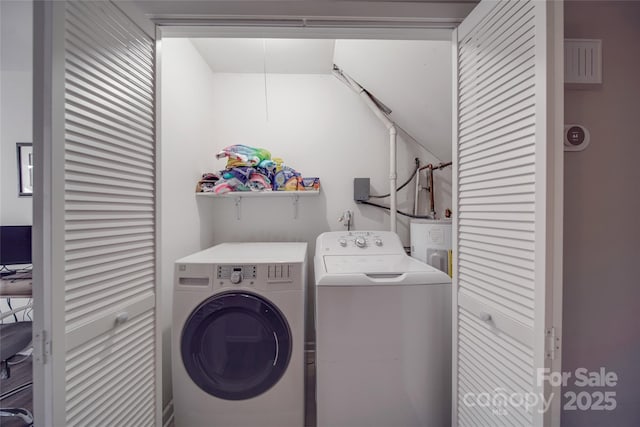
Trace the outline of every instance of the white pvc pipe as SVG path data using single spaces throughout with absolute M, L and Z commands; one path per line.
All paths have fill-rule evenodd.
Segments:
M 396 198 L 397 178 L 397 163 L 396 159 L 397 145 L 397 131 L 394 124 L 389 130 L 390 144 L 390 231 L 395 233 L 397 225 L 397 202 Z
M 390 230 L 396 233 L 397 225 L 397 200 L 396 196 L 397 176 L 397 162 L 396 158 L 397 148 L 397 131 L 395 123 L 388 118 L 386 114 L 379 108 L 363 88 L 346 74 L 340 72 L 340 76 L 344 78 L 349 85 L 360 95 L 364 102 L 389 131 L 389 140 L 390 172 L 389 176 L 390 182 Z
M 419 196 L 420 186 L 420 176 L 419 163 L 418 163 L 416 173 L 415 184 L 414 205 L 413 215 L 418 215 Z

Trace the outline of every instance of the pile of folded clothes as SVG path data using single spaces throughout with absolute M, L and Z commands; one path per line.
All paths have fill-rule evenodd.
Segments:
M 319 178 L 302 178 L 300 173 L 289 166 L 285 166 L 280 158 L 271 158 L 271 154 L 268 150 L 242 145 L 233 145 L 225 148 L 216 155 L 218 159 L 226 157 L 227 161 L 226 168 L 216 173 L 204 173 L 196 188 L 196 192 L 212 192 L 218 194 L 230 192 L 255 191 L 285 191 L 315 189 L 319 189 Z

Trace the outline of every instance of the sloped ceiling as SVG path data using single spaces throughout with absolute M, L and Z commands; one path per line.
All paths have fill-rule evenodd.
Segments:
M 302 74 L 325 74 L 330 72 L 334 63 L 392 110 L 390 117 L 406 133 L 400 137 L 413 139 L 441 161 L 451 161 L 452 80 L 451 47 L 450 41 L 348 40 L 233 39 L 203 39 L 191 39 L 212 70 L 221 73 L 263 73 L 265 69 L 269 73 Z M 336 77 L 336 85 L 342 83 Z M 345 84 L 345 90 L 350 90 Z
M 390 117 L 395 122 L 421 145 L 442 161 L 449 161 L 452 157 L 451 145 L 452 95 L 452 70 L 451 45 L 449 41 L 404 41 L 382 40 L 336 40 L 334 62 L 345 72 L 392 110 Z

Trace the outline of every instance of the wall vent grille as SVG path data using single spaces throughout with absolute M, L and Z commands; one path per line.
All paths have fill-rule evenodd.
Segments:
M 565 61 L 565 83 L 592 84 L 602 84 L 602 45 L 601 40 L 591 39 L 565 39 L 564 49 Z

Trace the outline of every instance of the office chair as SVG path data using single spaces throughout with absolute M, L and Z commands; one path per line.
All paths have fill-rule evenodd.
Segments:
M 11 323 L 0 323 L 0 378 L 4 379 L 10 377 L 10 360 L 21 351 L 28 347 L 32 340 L 32 321 L 22 321 Z M 24 408 L 6 408 L 0 407 L 0 417 L 19 417 L 29 426 L 33 426 L 33 417 L 30 411 Z M 0 395 L 0 400 L 10 396 L 32 386 L 32 382 L 29 382 L 6 392 Z M 0 321 L 7 317 L 12 316 L 17 312 L 23 311 L 31 308 L 31 303 L 13 310 L 3 313 L 0 317 Z

